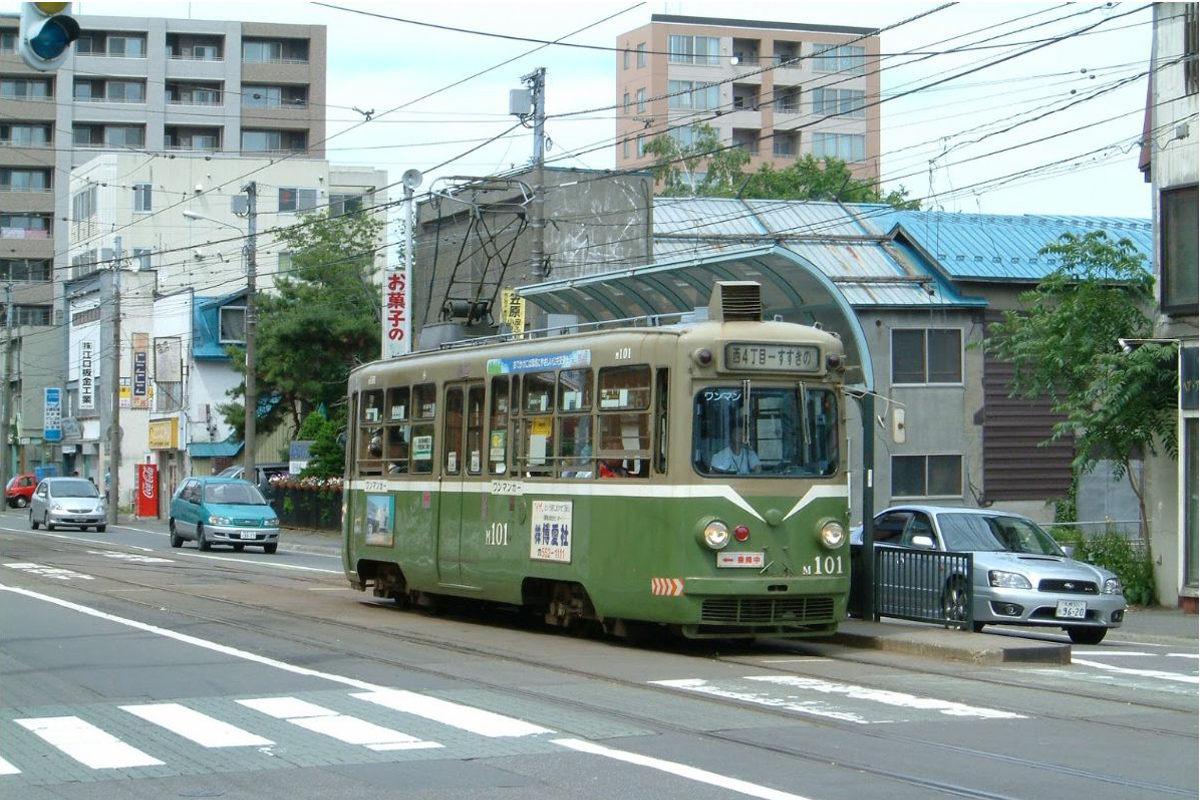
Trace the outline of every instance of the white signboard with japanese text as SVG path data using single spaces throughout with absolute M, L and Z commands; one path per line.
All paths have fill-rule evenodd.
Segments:
M 534 560 L 570 563 L 573 533 L 572 514 L 572 501 L 544 501 L 534 500 L 531 505 L 531 539 L 530 558 Z
M 82 339 L 79 344 L 78 410 L 95 410 L 95 394 L 98 371 L 95 355 L 95 342 L 91 339 Z
M 382 333 L 382 358 L 386 359 L 406 354 L 411 351 L 410 279 L 405 268 L 385 270 L 382 290 L 383 294 Z

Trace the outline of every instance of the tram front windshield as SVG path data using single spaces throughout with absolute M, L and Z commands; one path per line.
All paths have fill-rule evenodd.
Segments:
M 704 387 L 695 393 L 693 411 L 693 465 L 698 474 L 709 476 L 786 477 L 821 477 L 834 475 L 838 464 L 838 436 L 836 395 L 830 389 L 806 387 L 802 384 L 780 385 L 744 384 Z

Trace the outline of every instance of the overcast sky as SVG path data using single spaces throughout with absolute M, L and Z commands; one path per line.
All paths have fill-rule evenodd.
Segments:
M 422 2 L 371 3 L 330 0 L 331 4 L 412 20 L 497 34 L 552 40 L 580 30 L 566 41 L 612 48 L 619 34 L 648 22 L 652 12 L 882 28 L 882 173 L 886 190 L 903 185 L 927 207 L 952 211 L 1150 217 L 1150 195 L 1137 166 L 1145 103 L 1151 37 L 1149 9 L 1135 4 L 963 3 L 937 11 L 940 3 L 662 2 Z M 524 56 L 539 45 L 465 32 L 446 31 L 299 2 L 160 2 L 153 4 L 91 0 L 74 4 L 76 14 L 130 15 L 322 24 L 328 27 L 328 157 L 332 162 L 385 167 L 395 181 L 407 167 L 427 171 L 425 190 L 438 175 L 483 175 L 525 163 L 532 153 L 531 132 L 521 128 L 473 152 L 467 152 L 515 124 L 506 113 L 509 89 L 520 88 L 520 76 L 539 66 L 547 67 L 548 162 L 602 169 L 614 167 L 615 52 L 550 46 Z M 935 87 L 921 87 L 968 70 L 978 70 Z M 559 120 L 555 115 L 588 109 L 606 109 Z M 953 54 L 912 55 L 955 48 L 965 48 Z M 375 113 L 367 124 L 355 108 Z

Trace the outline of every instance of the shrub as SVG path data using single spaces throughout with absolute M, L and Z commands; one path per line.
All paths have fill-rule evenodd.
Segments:
M 1156 601 L 1156 589 L 1152 557 L 1149 548 L 1136 546 L 1126 537 L 1117 531 L 1110 530 L 1102 534 L 1082 541 L 1081 549 L 1077 549 L 1076 557 L 1114 572 L 1122 582 L 1126 599 L 1132 605 L 1154 605 Z

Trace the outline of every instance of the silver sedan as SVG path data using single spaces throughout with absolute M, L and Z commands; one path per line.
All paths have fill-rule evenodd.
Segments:
M 1127 604 L 1119 577 L 1106 569 L 1072 559 L 1053 539 L 1033 521 L 1021 515 L 1001 511 L 921 505 L 908 505 L 891 507 L 875 517 L 875 542 L 879 545 L 919 549 L 972 553 L 973 561 L 972 607 L 975 631 L 989 624 L 1048 626 L 1064 628 L 1074 643 L 1098 644 L 1110 629 L 1120 627 Z M 947 592 L 947 602 L 966 605 L 967 591 Z M 965 618 L 965 609 L 946 608 L 948 614 Z
M 106 530 L 106 507 L 96 488 L 90 481 L 72 477 L 50 477 L 41 481 L 30 499 L 29 511 L 31 528 L 36 529 L 43 524 L 47 530 L 54 530 L 56 526 L 68 526 L 83 529 L 93 525 L 99 533 Z

